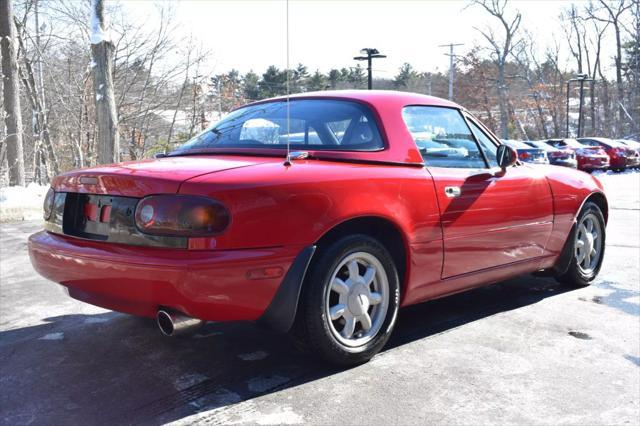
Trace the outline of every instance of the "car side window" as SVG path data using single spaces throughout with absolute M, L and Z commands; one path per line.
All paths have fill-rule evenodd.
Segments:
M 404 108 L 402 112 L 403 119 L 423 158 L 425 165 L 436 167 L 459 168 L 486 168 L 486 164 L 471 132 L 460 111 L 452 108 L 428 106 L 410 106 Z
M 469 119 L 469 124 L 473 133 L 481 147 L 481 148 L 485 155 L 487 161 L 490 167 L 498 167 L 497 156 L 497 146 L 493 142 L 479 126 L 473 121 Z

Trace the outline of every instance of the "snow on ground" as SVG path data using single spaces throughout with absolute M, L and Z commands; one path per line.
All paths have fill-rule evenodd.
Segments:
M 0 222 L 4 222 L 26 220 L 36 220 L 42 218 L 42 209 L 44 198 L 50 186 L 46 185 L 42 186 L 35 183 L 31 183 L 25 187 L 21 186 L 5 187 L 0 188 Z
M 634 209 L 640 209 L 640 201 L 637 196 L 640 192 L 640 169 L 628 169 L 623 172 L 604 171 L 600 172 L 594 172 L 593 175 L 603 184 L 605 193 L 611 204 L 609 208 Z

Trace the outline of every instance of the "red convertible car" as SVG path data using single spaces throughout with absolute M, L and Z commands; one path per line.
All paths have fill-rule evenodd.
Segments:
M 608 204 L 599 180 L 583 172 L 555 166 L 532 166 L 517 161 L 516 154 L 462 107 L 446 100 L 414 94 L 379 91 L 341 91 L 304 94 L 262 101 L 242 107 L 163 158 L 110 165 L 70 172 L 55 178 L 44 205 L 45 229 L 29 237 L 31 263 L 41 275 L 66 287 L 73 298 L 120 312 L 156 318 L 162 332 L 170 335 L 193 329 L 204 321 L 255 321 L 280 332 L 290 332 L 298 346 L 344 366 L 364 362 L 381 350 L 393 330 L 399 308 L 532 272 L 544 272 L 572 285 L 587 286 L 598 273 L 604 256 Z

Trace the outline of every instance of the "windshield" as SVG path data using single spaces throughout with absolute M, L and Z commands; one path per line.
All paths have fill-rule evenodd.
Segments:
M 565 142 L 567 146 L 574 148 L 585 148 L 585 145 L 581 143 L 574 139 L 564 139 L 563 141 Z
M 285 149 L 289 141 L 291 149 L 313 150 L 374 151 L 382 149 L 384 145 L 371 111 L 365 106 L 355 102 L 336 100 L 315 99 L 317 100 L 291 100 L 287 108 L 287 101 L 277 101 L 247 106 L 234 111 L 215 125 L 190 140 L 176 150 L 175 154 L 192 151 L 220 148 Z
M 502 140 L 502 143 L 516 149 L 531 149 L 532 147 L 523 142 L 515 140 Z
M 542 141 L 527 141 L 526 144 L 532 147 L 542 149 L 546 151 L 556 151 L 557 149 L 550 145 Z

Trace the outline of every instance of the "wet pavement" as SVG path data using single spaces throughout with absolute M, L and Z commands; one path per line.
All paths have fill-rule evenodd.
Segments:
M 295 351 L 287 338 L 247 324 L 208 324 L 191 338 L 163 338 L 153 321 L 115 313 L 69 299 L 60 288 L 39 277 L 29 265 L 25 238 L 40 227 L 38 222 L 7 223 L 1 227 L 0 348 L 0 421 L 5 424 L 157 424 L 161 423 L 340 424 L 390 423 L 483 424 L 503 423 L 638 424 L 640 411 L 640 174 L 603 175 L 611 205 L 605 264 L 594 286 L 577 290 L 562 286 L 551 279 L 527 276 L 401 310 L 398 327 L 386 349 L 369 363 L 349 370 L 334 369 Z

